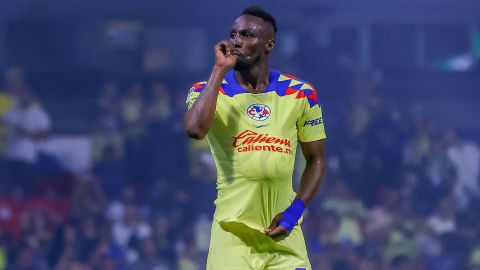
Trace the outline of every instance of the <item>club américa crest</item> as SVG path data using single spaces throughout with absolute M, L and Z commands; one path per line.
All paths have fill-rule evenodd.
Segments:
M 269 118 L 271 114 L 271 110 L 270 107 L 264 104 L 251 104 L 247 109 L 247 115 L 252 119 L 258 121 L 263 121 Z

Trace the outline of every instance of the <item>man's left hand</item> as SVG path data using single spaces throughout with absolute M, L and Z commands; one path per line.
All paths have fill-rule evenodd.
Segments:
M 265 231 L 266 235 L 270 236 L 272 239 L 277 240 L 281 240 L 288 236 L 290 232 L 286 229 L 278 224 L 283 217 L 283 213 L 278 213 L 273 219 L 270 225 Z

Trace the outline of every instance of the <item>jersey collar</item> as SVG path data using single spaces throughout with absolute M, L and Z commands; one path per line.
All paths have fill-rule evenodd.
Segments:
M 253 94 L 241 86 L 234 76 L 235 72 L 236 71 L 232 70 L 227 73 L 223 82 L 222 83 L 222 87 L 226 95 L 232 97 L 239 94 Z M 280 75 L 278 71 L 270 69 L 269 82 L 264 90 L 256 94 L 261 94 L 269 92 L 276 91 L 277 86 L 276 83 Z

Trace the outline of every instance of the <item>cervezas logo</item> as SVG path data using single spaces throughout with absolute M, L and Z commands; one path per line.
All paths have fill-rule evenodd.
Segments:
M 273 137 L 268 134 L 260 134 L 256 132 L 249 130 L 245 130 L 238 135 L 233 137 L 232 146 L 236 148 L 238 152 L 263 151 L 277 152 L 281 153 L 292 154 L 292 149 L 290 140 L 282 138 Z

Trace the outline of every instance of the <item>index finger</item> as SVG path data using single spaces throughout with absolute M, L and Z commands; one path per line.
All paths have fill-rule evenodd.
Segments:
M 232 47 L 233 49 L 233 44 L 232 42 L 227 40 L 220 41 L 217 45 L 220 49 L 221 50 L 225 53 L 230 54 Z

